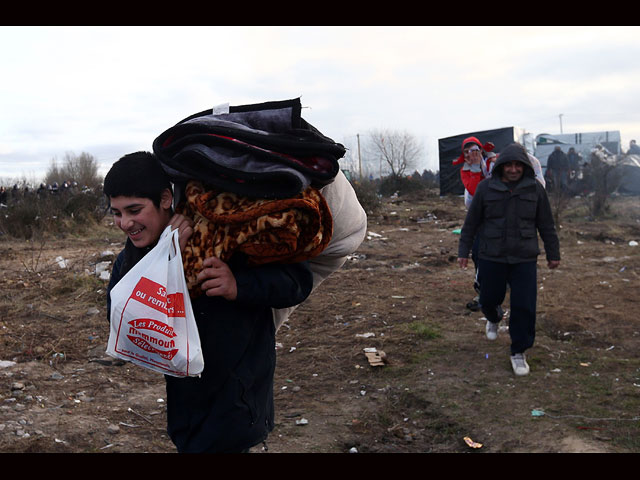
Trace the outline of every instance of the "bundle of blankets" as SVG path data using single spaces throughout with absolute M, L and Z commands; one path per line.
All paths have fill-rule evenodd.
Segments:
M 205 258 L 215 256 L 226 262 L 237 252 L 244 253 L 250 266 L 274 262 L 297 262 L 313 258 L 325 249 L 331 238 L 333 226 L 331 213 L 324 198 L 316 188 L 310 187 L 294 197 L 279 199 L 254 199 L 231 192 L 206 189 L 200 181 L 189 181 L 186 187 L 186 200 L 179 205 L 176 211 L 194 219 L 194 231 L 183 253 L 185 275 L 191 296 L 196 298 L 201 292 L 195 279 Z
M 214 255 L 226 262 L 236 251 L 245 254 L 249 263 L 257 265 L 272 262 L 297 262 L 314 258 L 326 248 L 332 238 L 333 222 L 331 211 L 320 190 L 334 181 L 339 172 L 338 159 L 345 155 L 345 148 L 322 134 L 302 118 L 300 99 L 212 109 L 188 117 L 158 136 L 153 143 L 154 152 L 176 186 L 176 211 L 194 219 L 194 231 L 183 253 L 186 280 L 193 298 L 201 294 L 195 279 L 205 258 Z

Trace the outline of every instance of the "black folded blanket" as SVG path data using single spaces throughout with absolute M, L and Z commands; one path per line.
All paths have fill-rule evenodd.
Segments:
M 220 189 L 242 195 L 258 198 L 288 198 L 301 192 L 309 186 L 320 188 L 332 182 L 339 169 L 338 160 L 346 154 L 344 146 L 325 136 L 301 117 L 301 102 L 297 99 L 229 107 L 228 113 L 218 114 L 212 109 L 192 115 L 164 132 L 153 141 L 153 149 L 167 173 L 178 183 L 194 179 Z

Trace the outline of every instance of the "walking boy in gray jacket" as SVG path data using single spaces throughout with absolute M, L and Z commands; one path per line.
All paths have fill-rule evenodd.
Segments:
M 549 269 L 557 268 L 560 261 L 559 242 L 550 205 L 544 187 L 535 180 L 535 174 L 525 149 L 520 144 L 511 144 L 501 152 L 493 170 L 492 177 L 483 181 L 478 185 L 463 226 L 459 246 L 458 261 L 461 268 L 466 268 L 475 234 L 479 236 L 479 267 L 483 273 L 479 303 L 487 319 L 486 334 L 490 340 L 496 339 L 500 320 L 498 308 L 505 299 L 507 283 L 510 287 L 510 312 L 509 329 L 511 340 L 511 362 L 515 375 L 528 375 L 529 369 L 524 352 L 534 344 L 537 291 L 537 258 L 540 253 L 537 233 L 542 237 Z

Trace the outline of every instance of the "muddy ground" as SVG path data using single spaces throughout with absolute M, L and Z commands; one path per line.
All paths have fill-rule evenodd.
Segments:
M 345 266 L 326 281 L 277 333 L 278 362 L 275 381 L 276 426 L 266 444 L 253 447 L 253 453 L 428 452 L 463 453 L 552 452 L 635 452 L 640 450 L 640 305 L 639 299 L 640 247 L 629 243 L 640 240 L 640 200 L 636 197 L 613 198 L 606 218 L 588 220 L 585 199 L 577 198 L 561 211 L 561 267 L 552 271 L 539 259 L 537 344 L 528 352 L 531 375 L 517 378 L 511 372 L 507 321 L 495 342 L 485 339 L 483 314 L 464 308 L 472 296 L 472 269 L 461 271 L 456 264 L 458 234 L 465 211 L 460 197 L 440 197 L 435 192 L 419 197 L 384 200 L 381 212 L 369 216 L 369 236 Z M 124 237 L 106 218 L 105 225 L 62 238 L 28 241 L 0 239 L 0 452 L 175 452 L 165 432 L 164 382 L 162 375 L 104 356 L 109 329 L 105 318 L 106 281 L 95 276 L 96 263 L 112 259 L 105 251 L 119 252 Z M 385 357 L 382 365 L 373 366 L 363 349 L 374 348 Z

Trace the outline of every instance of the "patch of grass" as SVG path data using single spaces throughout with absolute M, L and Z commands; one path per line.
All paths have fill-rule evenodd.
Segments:
M 438 328 L 428 324 L 422 321 L 416 320 L 406 325 L 405 328 L 411 332 L 415 333 L 417 335 L 421 338 L 426 340 L 430 340 L 440 338 L 441 334 Z
M 93 275 L 85 274 L 75 274 L 71 272 L 63 272 L 57 279 L 56 285 L 51 288 L 50 293 L 57 296 L 61 296 L 67 294 L 73 294 L 78 295 L 83 292 L 94 292 L 104 287 L 103 281 L 102 281 Z
M 619 423 L 615 425 L 614 434 L 612 440 L 614 444 L 623 448 L 627 449 L 632 452 L 636 452 L 640 451 L 640 421 L 633 422 L 626 422 L 622 424 Z
M 434 357 L 434 353 L 432 352 L 422 351 L 412 356 L 410 360 L 412 364 L 422 366 L 429 363 L 427 362 Z

